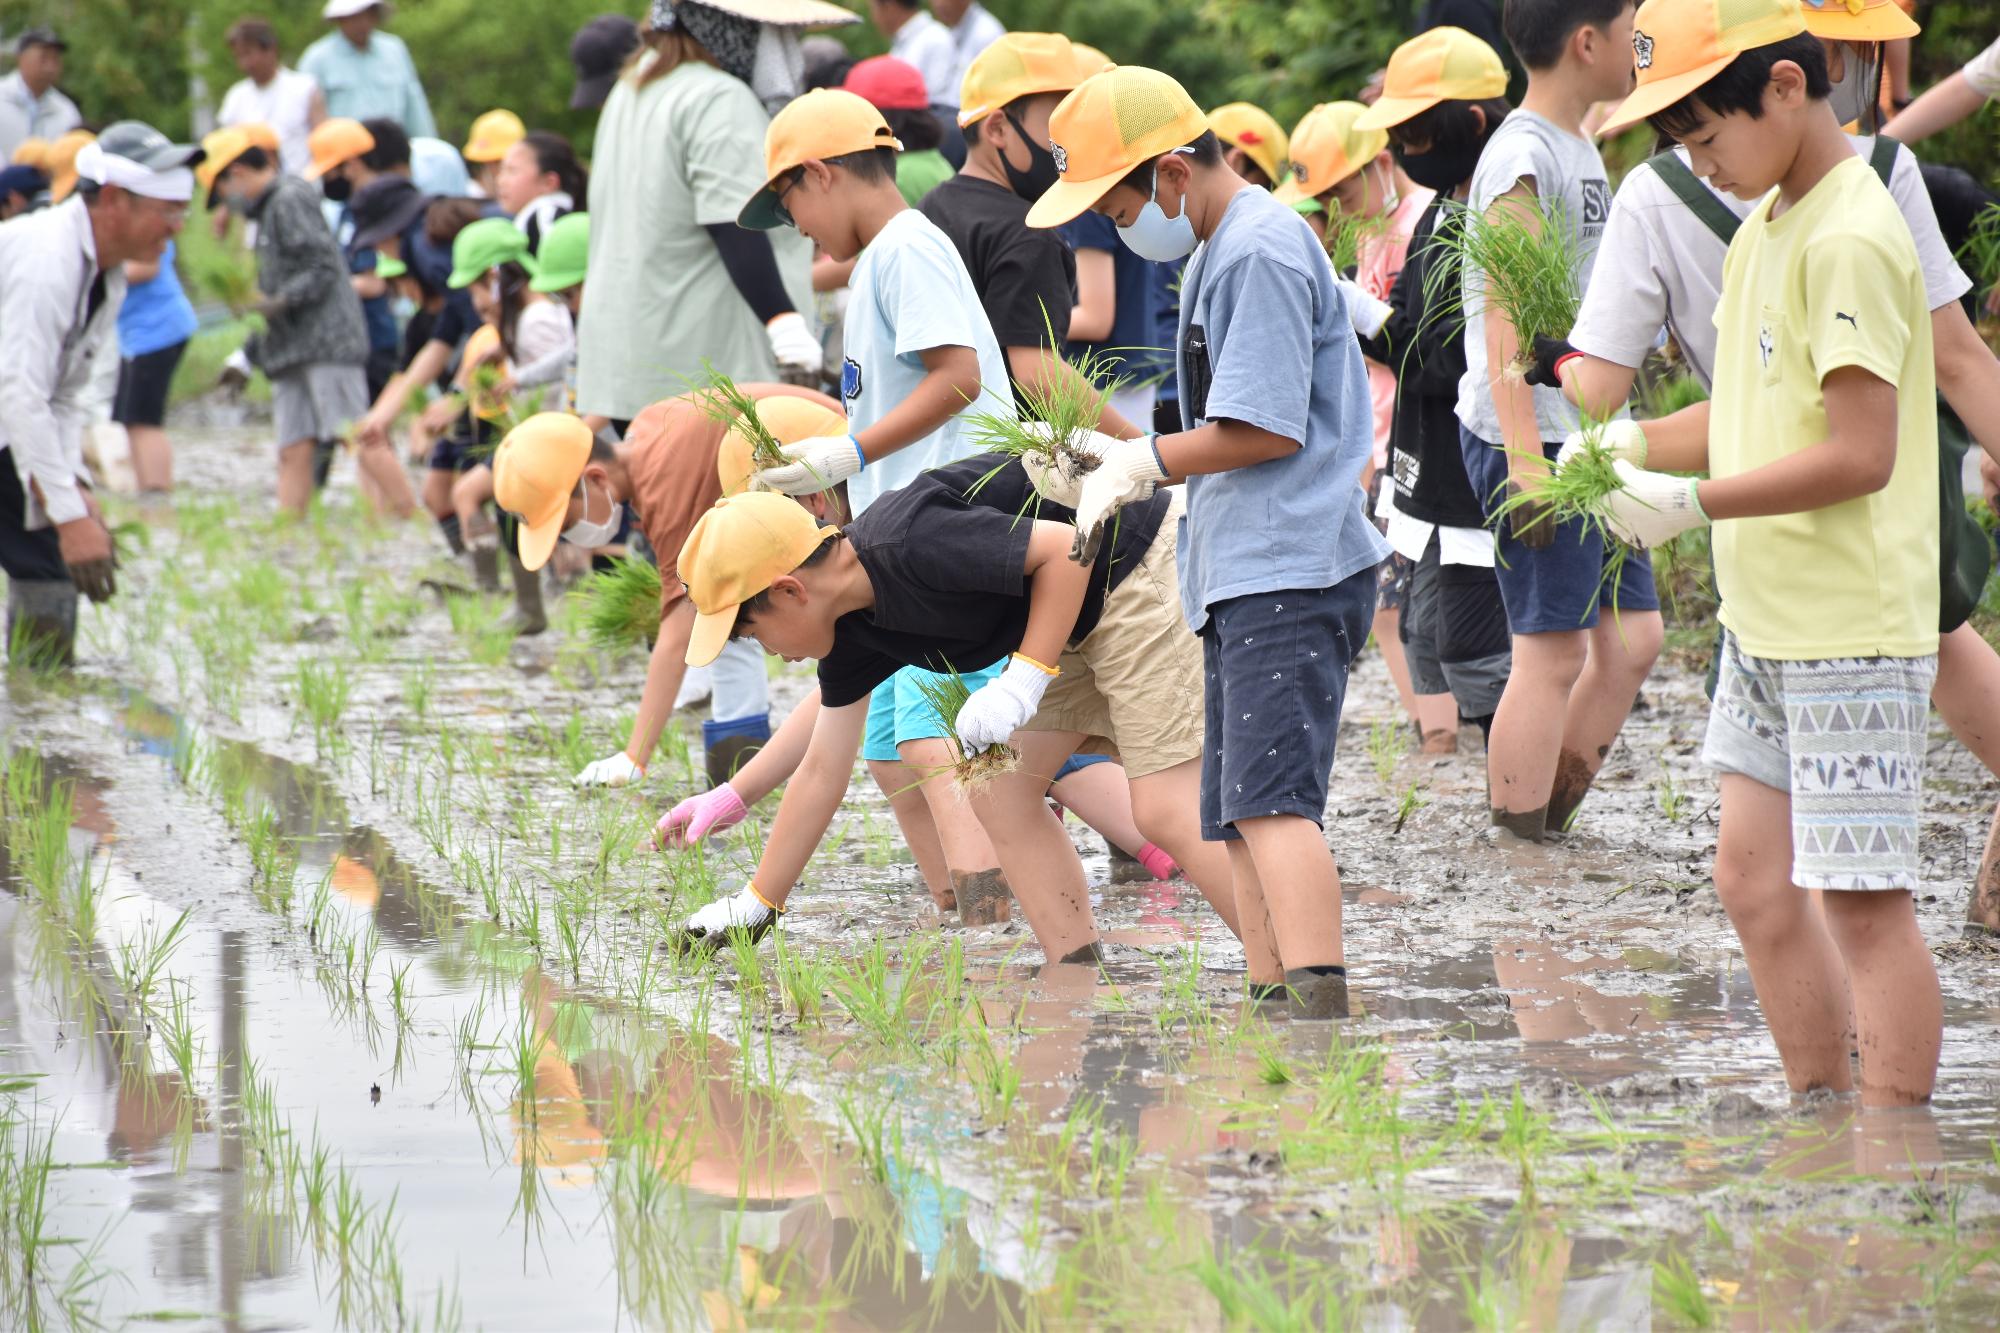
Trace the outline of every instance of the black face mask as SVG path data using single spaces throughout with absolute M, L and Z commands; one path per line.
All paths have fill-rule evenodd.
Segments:
M 345 203 L 352 194 L 352 181 L 343 174 L 329 174 L 321 178 L 321 186 L 324 197 L 331 202 Z
M 1454 190 L 1472 176 L 1485 143 L 1484 136 L 1477 143 L 1451 149 L 1435 149 L 1422 153 L 1409 153 L 1399 145 L 1392 144 L 1392 152 L 1395 162 L 1416 184 L 1441 194 Z
M 1029 154 L 1030 162 L 1026 170 L 1015 167 L 1003 151 L 999 156 L 1011 190 L 1018 196 L 1031 202 L 1037 200 L 1060 179 L 1060 173 L 1052 151 L 1037 143 L 1011 111 L 1002 112 Z

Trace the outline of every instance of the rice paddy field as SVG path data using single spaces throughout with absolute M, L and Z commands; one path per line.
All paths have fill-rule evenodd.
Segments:
M 181 431 L 182 490 L 170 504 L 117 506 L 131 533 L 117 601 L 86 610 L 78 673 L 7 681 L 0 802 L 0 1323 L 7 1327 L 651 1329 L 1990 1329 L 2000 1302 L 2000 945 L 1959 933 L 1995 790 L 1939 727 L 1929 776 L 1923 921 L 1945 987 L 1944 1063 L 1933 1107 L 1887 1114 L 1789 1093 L 1709 875 L 1716 797 L 1695 756 L 1706 712 L 1695 673 L 1663 665 L 1572 834 L 1545 848 L 1490 839 L 1478 754 L 1419 758 L 1377 657 L 1356 669 L 1327 826 L 1344 875 L 1354 1018 L 1333 1025 L 1261 1020 L 1241 1004 L 1240 954 L 1188 885 L 1117 882 L 1100 841 L 1074 823 L 1109 943 L 1104 967 L 1046 966 L 1023 927 L 940 920 L 871 785 L 861 778 L 776 939 L 699 962 L 662 947 L 669 924 L 740 883 L 758 848 L 757 818 L 696 854 L 653 852 L 651 823 L 699 782 L 698 717 L 682 715 L 640 789 L 577 793 L 570 775 L 626 738 L 644 651 L 598 649 L 577 628 L 515 643 L 498 599 L 438 596 L 426 583 L 457 579 L 428 523 L 376 527 L 354 508 L 343 462 L 328 504 L 301 525 L 273 519 L 264 430 Z M 776 693 L 789 706 L 810 677 L 784 673 Z

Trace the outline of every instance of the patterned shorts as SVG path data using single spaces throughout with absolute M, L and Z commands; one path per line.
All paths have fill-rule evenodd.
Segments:
M 1791 796 L 1792 882 L 1807 890 L 1916 890 L 1919 880 L 1918 833 L 1929 699 L 1936 672 L 1937 657 L 1901 658 L 1879 657 L 1791 661 L 1754 658 L 1742 653 L 1734 634 L 1724 634 L 1720 675 L 1702 753 L 1702 763 L 1719 771 L 1739 774 Z

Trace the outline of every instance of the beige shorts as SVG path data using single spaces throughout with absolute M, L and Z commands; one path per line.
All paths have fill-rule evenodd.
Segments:
M 1200 759 L 1203 741 L 1203 669 L 1201 644 L 1183 619 L 1178 588 L 1177 555 L 1180 505 L 1176 503 L 1142 561 L 1108 594 L 1097 626 L 1081 643 L 1065 651 L 1058 664 L 1061 674 L 1047 687 L 1040 709 L 1025 730 L 1078 732 L 1107 741 L 1133 779 Z

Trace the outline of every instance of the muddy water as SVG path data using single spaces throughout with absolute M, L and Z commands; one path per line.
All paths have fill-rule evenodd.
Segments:
M 53 1151 L 37 1277 L 0 1283 L 8 1319 L 188 1317 L 222 1327 L 1285 1326 L 1646 1328 L 1702 1318 L 1747 1327 L 1989 1326 L 2000 1299 L 1999 951 L 1956 935 L 1994 784 L 1940 735 L 1934 747 L 1923 915 L 1946 989 L 1945 1068 L 1932 1109 L 1862 1116 L 1849 1101 L 1791 1097 L 1707 877 L 1714 793 L 1694 760 L 1703 712 L 1695 679 L 1665 671 L 1562 846 L 1508 847 L 1482 828 L 1478 757 L 1420 758 L 1375 722 L 1393 711 L 1378 660 L 1356 673 L 1329 830 L 1343 868 L 1355 1017 L 1334 1029 L 1259 1020 L 1239 1005 L 1240 955 L 1184 885 L 1116 883 L 1097 837 L 1076 828 L 1111 948 L 1103 970 L 1046 966 L 1018 925 L 965 929 L 936 917 L 878 799 L 860 787 L 787 920 L 786 947 L 697 966 L 657 948 L 663 924 L 738 878 L 754 858 L 756 828 L 671 862 L 645 850 L 645 826 L 694 780 L 689 717 L 641 792 L 573 794 L 566 775 L 622 741 L 642 659 L 601 660 L 555 638 L 515 647 L 489 630 L 499 607 L 419 593 L 420 579 L 453 580 L 426 530 L 373 531 L 340 499 L 316 527 L 271 525 L 258 438 L 217 433 L 187 451 L 177 505 L 130 512 L 150 529 L 113 608 L 89 612 L 86 668 L 74 689 L 10 680 L 4 721 L 13 770 L 41 755 L 40 805 L 70 794 L 63 892 L 50 894 L 21 810 L 7 810 L 10 896 L 0 896 L 0 1067 L 11 1156 L 46 1138 Z M 318 674 L 346 685 L 332 709 Z M 25 1249 L 10 1221 L 0 1255 Z

